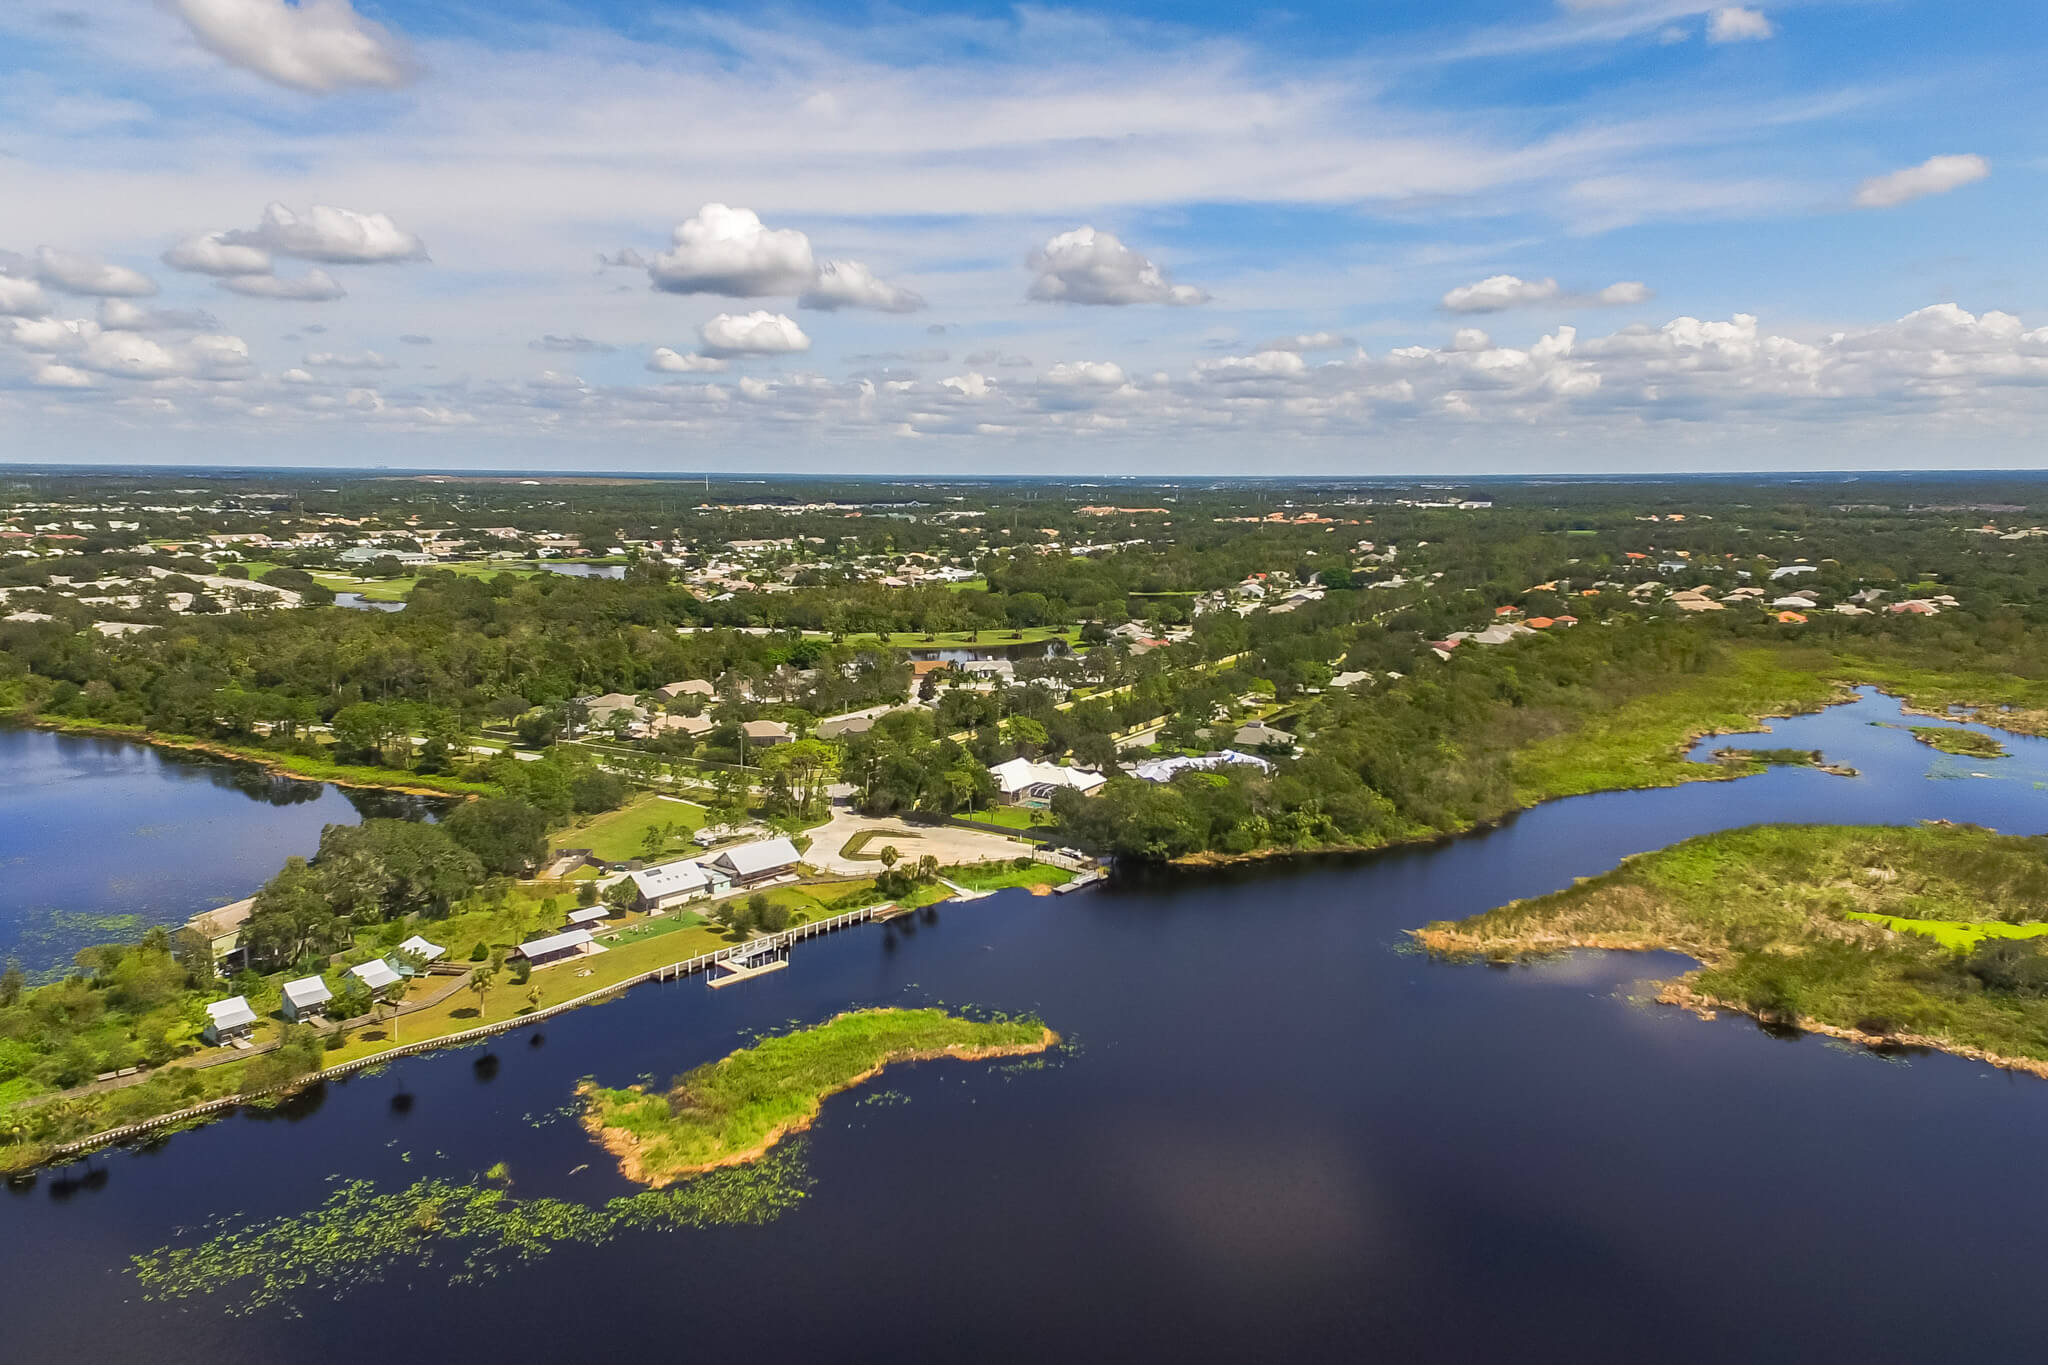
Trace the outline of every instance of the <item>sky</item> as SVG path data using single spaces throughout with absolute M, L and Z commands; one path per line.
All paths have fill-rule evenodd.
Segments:
M 609 0 L 0 0 L 0 462 L 1093 475 L 1493 473 L 2039 467 L 2048 455 L 2048 80 L 2048 6 L 2037 0 L 1431 0 L 1340 0 L 1261 9 L 1192 0 L 1094 5 L 689 5 Z

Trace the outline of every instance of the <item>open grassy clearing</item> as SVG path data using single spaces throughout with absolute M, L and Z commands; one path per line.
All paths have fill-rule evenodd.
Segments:
M 970 1059 L 1044 1051 L 1058 1038 L 1036 1018 L 969 1020 L 935 1009 L 881 1009 L 845 1013 L 815 1027 L 767 1039 L 682 1075 L 665 1094 L 585 1085 L 585 1125 L 618 1159 L 627 1178 L 657 1187 L 686 1176 L 756 1159 L 787 1134 L 809 1127 L 828 1097 L 859 1084 L 892 1063 L 946 1057 Z
M 2048 1071 L 2048 959 L 2037 940 L 2048 931 L 2048 838 L 2007 836 L 1971 827 L 1931 826 L 1912 828 L 1802 825 L 1754 827 L 1698 838 L 1629 860 L 1612 872 L 1551 895 L 1520 901 L 1459 922 L 1438 922 L 1415 932 L 1422 945 L 1445 955 L 1505 960 L 1577 947 L 1683 951 L 1704 965 L 1666 988 L 1666 999 L 1728 1005 L 1774 1021 L 1904 1039 Z
M 598 858 L 608 862 L 645 858 L 651 862 L 700 852 L 692 837 L 707 821 L 709 814 L 703 807 L 648 793 L 630 801 L 627 805 L 552 834 L 549 844 L 556 848 L 590 848 Z M 661 831 L 664 839 L 659 849 L 650 853 L 646 838 L 648 830 Z
M 1915 726 L 1909 728 L 1915 739 L 1943 753 L 1968 757 L 1997 758 L 2007 756 L 2005 745 L 1995 738 L 1967 730 L 1943 726 Z
M 940 875 L 970 890 L 981 891 L 1063 885 L 1076 875 L 1064 869 L 1042 863 L 1032 862 L 1021 868 L 1011 863 L 983 863 L 960 865 L 942 868 Z

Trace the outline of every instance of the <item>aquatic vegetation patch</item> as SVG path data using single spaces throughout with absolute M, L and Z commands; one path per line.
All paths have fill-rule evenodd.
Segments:
M 1662 987 L 1659 999 L 1701 1010 L 1736 1008 L 1768 1023 L 1845 1036 L 1860 1043 L 1936 1047 L 2048 1076 L 2048 838 L 2003 835 L 1973 826 L 1932 824 L 1920 827 L 1761 826 L 1704 836 L 1628 860 L 1611 873 L 1460 921 L 1435 923 L 1415 932 L 1419 943 L 1445 956 L 1506 961 L 1576 948 L 1681 951 L 1701 961 L 1701 969 Z
M 306 1290 L 330 1299 L 361 1285 L 379 1283 L 396 1269 L 446 1268 L 450 1286 L 471 1283 L 538 1260 L 563 1244 L 598 1245 L 627 1232 L 766 1224 L 794 1209 L 810 1187 L 798 1148 L 749 1166 L 719 1171 L 665 1190 L 647 1191 L 591 1206 L 554 1198 L 521 1199 L 489 1177 L 465 1184 L 430 1176 L 397 1191 L 381 1191 L 369 1180 L 346 1183 L 310 1212 L 241 1224 L 213 1224 L 206 1239 L 134 1256 L 131 1268 L 147 1301 L 218 1300 L 229 1315 L 244 1316 L 285 1303 Z
M 941 1058 L 977 1059 L 1041 1053 L 1058 1042 L 1058 1035 L 1035 1018 L 966 1018 L 938 1008 L 865 1010 L 843 1013 L 821 1025 L 767 1038 L 684 1074 L 663 1094 L 642 1088 L 608 1089 L 586 1082 L 584 1125 L 618 1160 L 626 1177 L 658 1187 L 695 1173 L 754 1161 L 785 1136 L 809 1127 L 827 1097 L 856 1086 L 892 1063 Z
M 2000 758 L 2006 756 L 2007 750 L 2004 744 L 1994 737 L 1963 729 L 1941 726 L 1911 726 L 1910 731 L 1917 741 L 1946 754 L 1984 758 Z

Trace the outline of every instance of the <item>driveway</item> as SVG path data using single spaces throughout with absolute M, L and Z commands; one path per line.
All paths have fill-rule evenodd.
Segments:
M 843 857 L 839 851 L 858 834 L 872 830 L 889 837 L 870 842 L 866 852 L 877 853 L 882 843 L 893 843 L 908 863 L 929 854 L 937 857 L 942 866 L 1010 859 L 1032 851 L 1030 842 L 948 825 L 912 825 L 893 817 L 865 817 L 847 807 L 835 806 L 829 821 L 807 832 L 813 841 L 803 860 L 821 871 L 870 877 L 884 869 L 874 858 L 854 859 Z

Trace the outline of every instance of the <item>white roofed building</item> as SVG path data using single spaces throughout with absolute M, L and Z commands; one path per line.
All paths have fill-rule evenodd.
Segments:
M 710 895 L 717 889 L 712 874 L 696 861 L 680 860 L 629 873 L 638 891 L 637 908 L 648 911 L 661 910 Z M 727 879 L 721 876 L 715 880 L 722 885 Z
M 1029 800 L 1049 801 L 1054 791 L 1064 788 L 1087 794 L 1102 786 L 1108 780 L 1099 772 L 1050 764 L 1019 757 L 988 768 L 1005 801 L 1013 804 Z
M 201 1035 L 208 1042 L 217 1046 L 225 1046 L 239 1039 L 246 1039 L 255 1029 L 258 1019 L 245 997 L 240 995 L 206 1005 L 209 1021 Z
M 282 1015 L 288 1020 L 298 1022 L 324 1013 L 326 1005 L 332 1000 L 332 992 L 321 977 L 316 975 L 284 983 L 282 987 Z
M 776 837 L 721 850 L 703 861 L 707 869 L 723 873 L 736 886 L 744 887 L 794 872 L 802 856 L 788 837 Z

